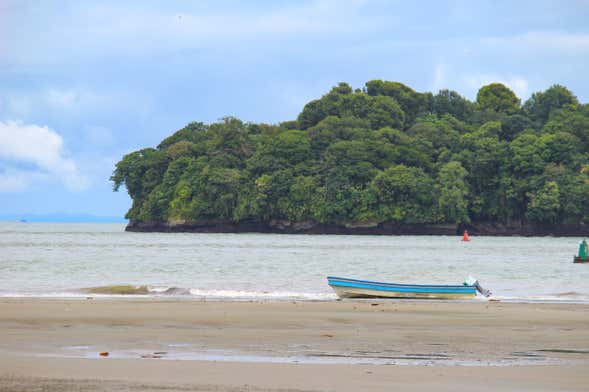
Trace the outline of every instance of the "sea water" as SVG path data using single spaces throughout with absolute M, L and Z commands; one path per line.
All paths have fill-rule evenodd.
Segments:
M 330 300 L 337 298 L 326 282 L 326 276 L 331 275 L 388 282 L 422 284 L 460 284 L 469 277 L 475 277 L 499 299 L 521 301 L 589 302 L 589 264 L 572 264 L 581 238 L 549 237 L 471 237 L 471 242 L 462 242 L 459 236 L 359 236 L 325 235 L 155 233 L 128 233 L 121 224 L 84 224 L 0 223 L 0 296 L 84 297 L 88 295 L 84 288 L 125 284 L 148 286 L 151 297 L 171 296 L 193 299 Z

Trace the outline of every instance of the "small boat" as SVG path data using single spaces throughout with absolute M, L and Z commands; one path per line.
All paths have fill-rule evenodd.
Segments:
M 340 298 L 409 298 L 432 299 L 455 299 L 472 298 L 476 296 L 477 291 L 487 297 L 491 295 L 489 291 L 481 287 L 477 280 L 470 284 L 454 285 L 429 285 L 403 284 L 379 282 L 346 278 L 327 276 L 328 283 Z

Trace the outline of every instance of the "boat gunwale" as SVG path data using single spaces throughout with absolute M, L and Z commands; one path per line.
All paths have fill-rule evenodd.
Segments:
M 476 295 L 476 288 L 466 286 L 458 288 L 454 287 L 439 287 L 435 288 L 429 287 L 399 287 L 392 286 L 376 285 L 361 283 L 347 282 L 349 283 L 337 284 L 328 284 L 333 288 L 346 288 L 351 290 L 358 289 L 365 289 L 383 292 L 410 293 L 419 294 L 425 293 L 436 294 L 471 294 Z
M 327 279 L 329 285 L 331 285 L 331 281 L 335 281 L 355 283 L 359 283 L 391 287 L 412 288 L 410 287 L 421 288 L 452 288 L 456 289 L 460 288 L 463 289 L 465 288 L 476 289 L 476 285 L 441 285 L 419 284 L 405 284 L 397 283 L 379 282 L 375 281 L 336 277 L 332 276 L 328 276 Z

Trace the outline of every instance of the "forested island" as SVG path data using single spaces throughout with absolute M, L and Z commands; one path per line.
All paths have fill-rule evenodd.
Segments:
M 133 202 L 126 216 L 130 221 L 127 230 L 139 231 L 247 232 L 395 234 L 454 234 L 467 227 L 476 234 L 514 235 L 587 235 L 589 231 L 589 105 L 580 103 L 574 94 L 564 86 L 554 85 L 545 91 L 534 93 L 524 104 L 506 85 L 494 83 L 481 87 L 474 103 L 452 90 L 420 93 L 399 82 L 371 80 L 360 90 L 341 82 L 323 96 L 306 104 L 296 120 L 276 124 L 248 123 L 229 116 L 214 124 L 191 123 L 165 139 L 155 148 L 146 148 L 126 155 L 117 163 L 112 178 L 115 192 L 124 184 Z

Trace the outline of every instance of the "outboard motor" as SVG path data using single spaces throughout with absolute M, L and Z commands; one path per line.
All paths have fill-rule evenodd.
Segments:
M 491 291 L 488 290 L 482 287 L 478 281 L 477 279 L 474 283 L 475 286 L 478 292 L 480 292 L 484 297 L 488 297 L 492 295 Z

